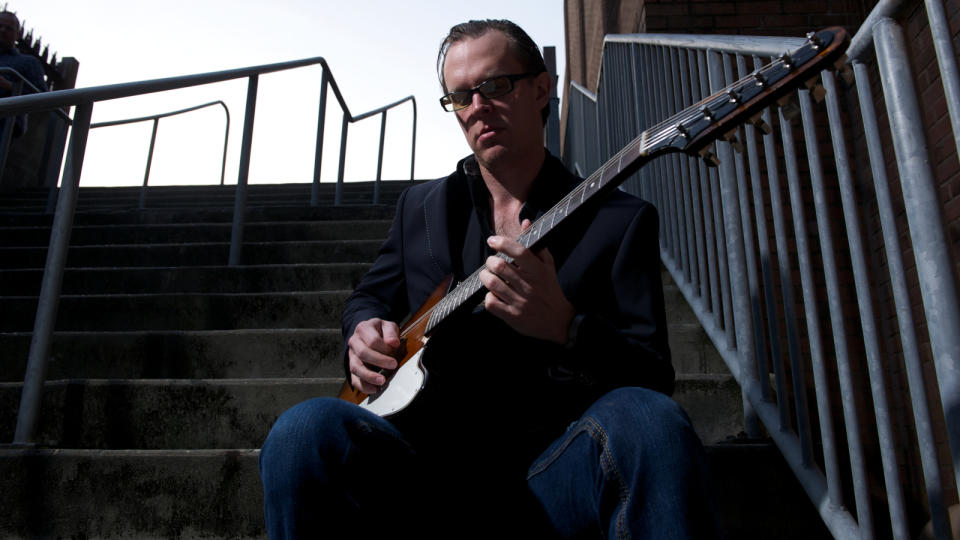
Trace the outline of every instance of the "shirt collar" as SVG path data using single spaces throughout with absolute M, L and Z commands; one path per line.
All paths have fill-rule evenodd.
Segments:
M 519 217 L 520 221 L 527 219 L 534 221 L 555 204 L 574 187 L 570 175 L 559 160 L 546 151 L 546 158 L 534 182 L 528 198 L 521 209 Z M 482 178 L 475 156 L 471 155 L 462 161 L 461 170 L 466 177 L 473 206 L 489 218 L 489 192 Z

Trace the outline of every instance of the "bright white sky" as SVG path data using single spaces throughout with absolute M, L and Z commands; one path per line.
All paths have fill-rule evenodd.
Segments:
M 23 0 L 7 2 L 9 10 L 17 12 L 26 30 L 32 29 L 59 57 L 72 56 L 80 61 L 78 88 L 222 70 L 320 56 L 325 58 L 354 116 L 413 94 L 417 101 L 417 148 L 415 177 L 423 179 L 447 175 L 458 159 L 469 152 L 456 122 L 437 102 L 440 92 L 435 69 L 437 46 L 453 24 L 476 18 L 508 18 L 523 27 L 540 46 L 555 46 L 562 81 L 564 57 L 562 0 L 486 0 L 482 2 L 359 0 L 277 0 L 269 3 L 249 0 L 166 0 L 160 3 L 137 0 Z M 250 174 L 250 183 L 309 182 L 312 176 L 321 72 L 319 66 L 260 77 Z M 222 108 L 216 107 L 161 120 L 149 184 L 219 183 L 225 117 Z M 217 100 L 226 102 L 232 115 L 225 182 L 236 183 L 247 80 L 96 104 L 93 122 L 144 116 Z M 148 122 L 129 126 L 92 130 L 83 170 L 82 185 L 138 185 L 142 182 L 152 125 Z M 378 116 L 350 126 L 345 177 L 348 181 L 375 178 L 380 121 Z M 388 114 L 383 179 L 408 178 L 412 107 L 406 105 Z M 336 182 L 341 118 L 333 93 L 329 91 L 322 173 L 322 182 Z

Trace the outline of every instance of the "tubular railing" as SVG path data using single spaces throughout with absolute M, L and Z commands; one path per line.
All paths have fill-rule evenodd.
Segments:
M 853 67 L 849 82 L 838 82 L 832 70 L 821 73 L 822 88 L 798 90 L 798 106 L 770 107 L 760 121 L 738 129 L 736 142 L 717 142 L 718 168 L 682 154 L 662 157 L 643 168 L 624 188 L 655 203 L 661 214 L 661 258 L 743 390 L 747 434 L 760 435 L 762 422 L 835 538 L 913 538 L 928 519 L 937 540 L 951 539 L 946 506 L 958 496 L 943 487 L 960 485 L 960 317 L 955 275 L 923 124 L 901 26 L 892 18 L 904 2 L 881 1 L 853 39 L 848 54 Z M 564 158 L 579 174 L 589 174 L 646 128 L 739 79 L 776 56 L 803 45 L 803 39 L 645 34 L 606 37 L 598 96 L 573 83 Z M 955 58 L 940 1 L 925 2 L 955 142 L 960 149 L 960 95 Z M 909 237 L 913 258 L 908 262 L 899 243 Z M 876 113 L 886 107 L 887 122 L 881 126 Z M 897 166 L 887 167 L 891 147 Z M 952 469 L 953 479 L 940 475 Z
M 0 99 L 0 117 L 75 106 L 69 145 L 53 222 L 19 409 L 14 444 L 31 445 L 35 435 L 42 391 L 56 317 L 68 246 L 73 222 L 86 143 L 91 124 L 92 108 L 97 102 L 244 78 L 248 80 L 246 104 L 233 218 L 229 259 L 229 265 L 240 265 L 248 178 L 259 75 L 320 64 L 322 70 L 311 204 L 318 205 L 318 199 L 328 85 L 332 88 L 343 113 L 340 159 L 335 204 L 341 204 L 341 187 L 343 182 L 348 124 L 378 114 L 382 115 L 381 130 L 383 130 L 387 111 L 409 101 L 414 108 L 411 150 L 411 181 L 413 177 L 416 136 L 416 100 L 410 96 L 361 115 L 352 116 L 325 61 L 322 56 L 294 61 L 208 73 L 79 89 L 64 90 Z
M 172 116 L 183 114 L 216 105 L 221 105 L 225 114 L 224 141 L 221 162 L 221 168 L 220 185 L 224 185 L 225 181 L 226 155 L 229 138 L 230 118 L 229 109 L 223 101 L 218 100 L 174 111 L 142 117 L 95 123 L 91 124 L 90 129 L 123 125 L 148 121 L 152 121 L 153 123 L 143 181 L 140 192 L 138 205 L 141 209 L 145 207 L 148 183 L 152 164 L 158 128 L 160 119 Z

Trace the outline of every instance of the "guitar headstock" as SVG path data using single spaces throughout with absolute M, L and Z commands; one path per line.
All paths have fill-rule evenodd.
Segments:
M 662 152 L 679 150 L 691 154 L 695 154 L 716 139 L 735 128 L 749 118 L 760 113 L 763 108 L 817 76 L 821 71 L 839 58 L 846 48 L 848 36 L 842 28 L 833 27 L 807 34 L 807 44 L 794 51 L 785 54 L 747 76 L 695 104 L 645 132 L 646 139 L 642 153 L 649 155 Z

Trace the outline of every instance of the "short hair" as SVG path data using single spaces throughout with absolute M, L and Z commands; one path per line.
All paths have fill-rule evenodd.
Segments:
M 538 74 L 547 71 L 540 49 L 525 31 L 513 22 L 502 19 L 488 19 L 484 20 L 473 20 L 453 26 L 442 42 L 438 51 L 437 66 L 440 83 L 443 91 L 447 92 L 443 71 L 446 55 L 450 47 L 465 40 L 478 38 L 490 31 L 500 31 L 508 38 L 510 50 L 521 64 L 526 72 Z M 541 111 L 542 120 L 545 124 L 550 112 L 549 102 Z
M 0 16 L 4 15 L 8 15 L 13 17 L 17 22 L 18 28 L 20 25 L 20 21 L 16 13 L 12 12 L 8 10 L 3 10 L 1 11 L 0 12 Z

